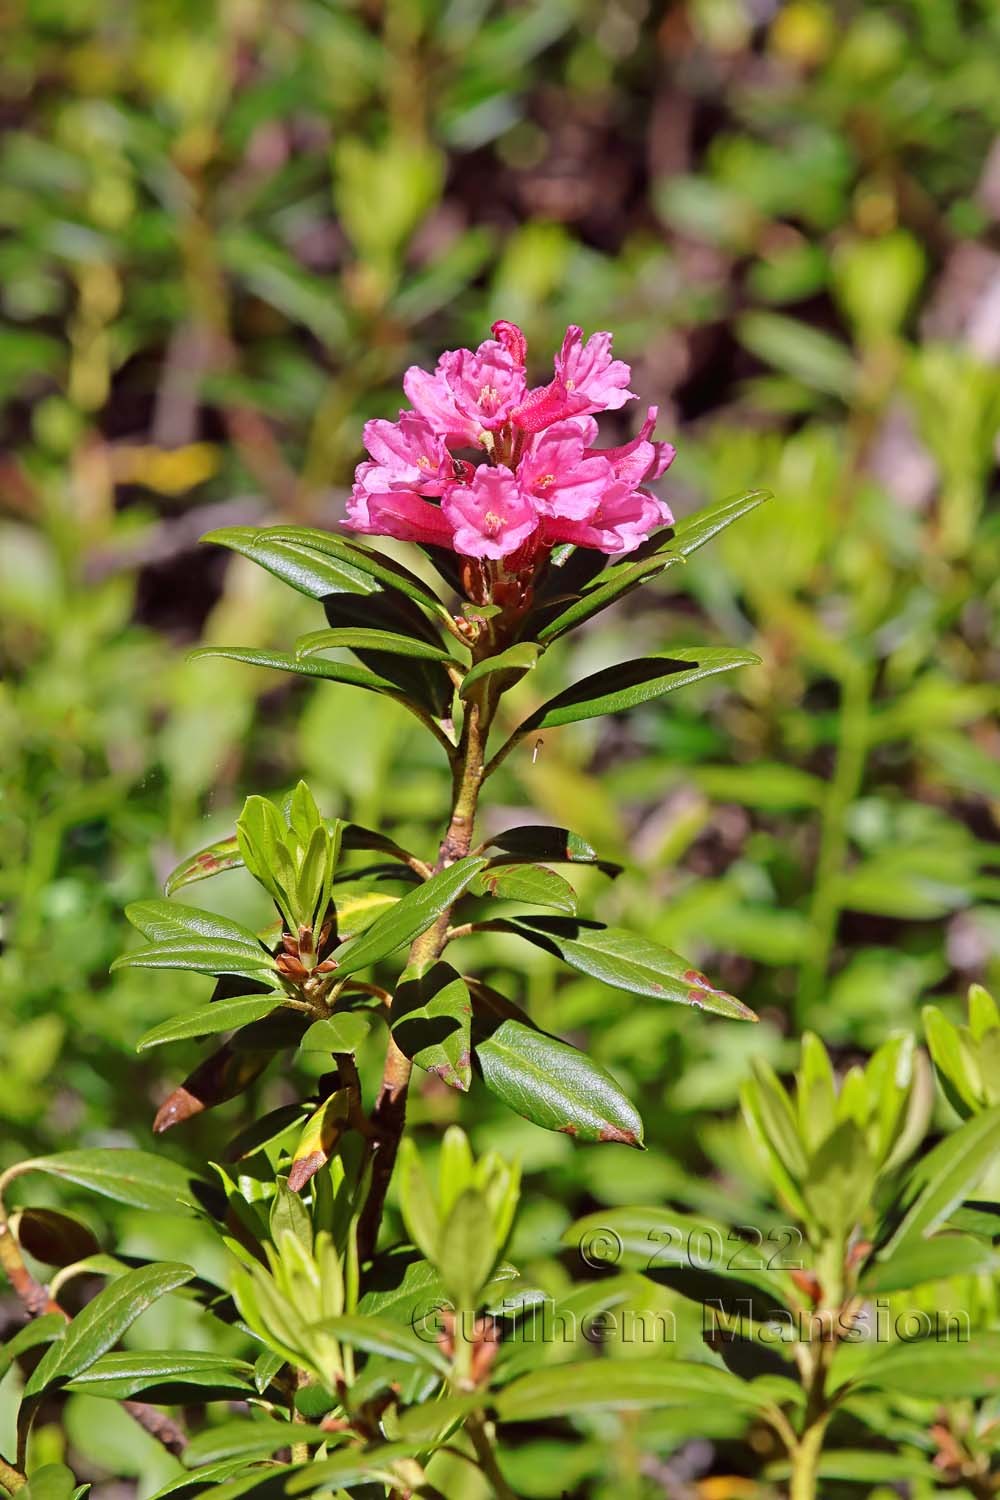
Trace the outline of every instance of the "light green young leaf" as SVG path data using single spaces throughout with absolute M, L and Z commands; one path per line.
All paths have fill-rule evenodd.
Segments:
M 974 1116 L 942 1141 L 912 1169 L 895 1206 L 896 1227 L 877 1253 L 879 1260 L 886 1260 L 903 1247 L 927 1237 L 938 1227 L 978 1183 L 1000 1152 L 1000 1106 Z
M 331 956 L 337 961 L 339 975 L 343 977 L 380 961 L 428 929 L 441 913 L 449 909 L 487 862 L 483 857 L 468 856 L 457 861 L 423 883 L 372 924 L 364 933 L 340 945 Z

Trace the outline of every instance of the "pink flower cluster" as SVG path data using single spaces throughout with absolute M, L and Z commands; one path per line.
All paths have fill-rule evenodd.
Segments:
M 477 348 L 444 352 L 433 374 L 414 365 L 405 373 L 404 388 L 414 410 L 401 412 L 397 423 L 375 419 L 364 426 L 364 441 L 371 459 L 358 466 L 346 524 L 355 530 L 447 548 L 472 559 L 511 559 L 521 571 L 544 549 L 565 542 L 610 553 L 629 553 L 658 527 L 673 522 L 669 507 L 640 486 L 661 476 L 675 456 L 671 444 L 651 441 L 658 410 L 651 406 L 637 438 L 617 448 L 595 449 L 597 412 L 617 410 L 636 396 L 628 390 L 630 366 L 611 357 L 611 334 L 598 331 L 584 343 L 580 327 L 570 326 L 554 362 L 554 378 L 546 385 L 529 390 L 526 375 L 526 340 L 516 324 L 497 322 L 491 338 Z

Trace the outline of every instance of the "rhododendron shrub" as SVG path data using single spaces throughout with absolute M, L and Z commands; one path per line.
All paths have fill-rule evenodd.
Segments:
M 504 1257 L 518 1202 L 518 1169 L 494 1153 L 477 1160 L 457 1126 L 444 1136 L 433 1182 L 405 1130 L 411 1082 L 429 1075 L 458 1094 L 484 1089 L 536 1126 L 612 1152 L 642 1147 L 643 1122 L 620 1082 L 580 1049 L 536 1024 L 517 993 L 502 995 L 477 972 L 469 937 L 494 931 L 630 995 L 635 1005 L 693 1007 L 711 1024 L 753 1021 L 752 1012 L 684 957 L 579 911 L 573 872 L 590 865 L 611 879 L 618 871 L 574 831 L 537 822 L 479 827 L 479 801 L 493 772 L 548 730 L 650 702 L 756 659 L 744 649 L 674 642 L 530 702 L 519 723 L 499 705 L 561 639 L 636 588 L 662 576 L 766 497 L 752 492 L 675 522 L 667 500 L 653 491 L 674 455 L 655 435 L 655 406 L 628 438 L 630 368 L 612 355 L 610 334 L 568 329 L 548 380 L 531 385 L 524 334 L 505 321 L 478 348 L 445 352 L 432 373 L 415 366 L 403 378 L 409 408 L 394 422 L 371 420 L 344 528 L 326 531 L 285 524 L 220 530 L 206 539 L 239 552 L 316 602 L 326 620 L 287 648 L 215 647 L 197 652 L 311 678 L 346 698 L 356 689 L 389 697 L 417 719 L 449 766 L 453 792 L 434 848 L 412 849 L 317 800 L 302 782 L 286 798 L 249 797 L 231 836 L 188 856 L 167 880 L 165 898 L 139 902 L 126 913 L 142 938 L 117 963 L 205 975 L 204 1004 L 148 1031 L 142 1050 L 177 1043 L 202 1053 L 158 1109 L 152 1128 L 180 1141 L 196 1116 L 205 1141 L 217 1105 L 245 1097 L 248 1115 L 234 1139 L 220 1125 L 207 1163 L 94 1147 L 21 1163 L 0 1184 L 40 1171 L 159 1214 L 193 1214 L 219 1236 L 229 1262 L 224 1286 L 200 1279 L 187 1264 L 91 1259 L 83 1228 L 51 1207 L 0 1217 L 1 1263 L 31 1319 L 23 1344 L 46 1349 L 23 1390 L 17 1451 L 0 1460 L 0 1482 L 11 1494 L 25 1485 L 37 1411 L 66 1387 L 116 1400 L 192 1470 L 161 1493 L 217 1488 L 219 1495 L 437 1495 L 438 1450 L 458 1448 L 506 1498 L 499 1430 L 537 1407 L 530 1382 L 545 1374 L 546 1340 L 517 1340 L 534 1292 Z M 179 1288 L 237 1331 L 240 1356 L 171 1349 L 136 1356 L 114 1348 L 143 1308 Z M 257 885 L 258 921 L 254 928 L 176 898 L 193 883 L 241 867 Z M 81 1261 L 108 1284 L 70 1320 L 60 1278 L 42 1287 L 22 1252 L 42 1246 L 53 1264 Z M 192 1435 L 170 1407 L 199 1400 L 238 1400 L 245 1415 Z M 276 1112 L 255 1117 L 255 1081 L 279 1064 L 299 1091 Z M 412 567 L 357 535 L 415 544 Z M 73 1476 L 61 1469 L 45 1494 L 73 1496 Z M 559 1367 L 568 1389 L 589 1378 L 584 1364 Z M 705 1380 L 703 1367 L 675 1363 L 674 1378 Z M 716 1395 L 738 1377 L 713 1369 Z

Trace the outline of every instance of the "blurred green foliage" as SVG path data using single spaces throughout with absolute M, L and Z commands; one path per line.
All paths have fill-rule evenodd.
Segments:
M 580 1038 L 641 1102 L 650 1150 L 586 1149 L 515 1123 L 476 1089 L 461 1110 L 478 1146 L 523 1156 L 526 1207 L 511 1254 L 550 1291 L 564 1282 L 558 1237 L 578 1212 L 639 1200 L 751 1224 L 773 1210 L 737 1110 L 751 1055 L 788 1073 L 805 1026 L 821 1034 L 845 1067 L 916 1024 L 922 1001 L 958 1022 L 968 982 L 1000 980 L 997 435 L 1000 417 L 1000 14 L 991 0 L 696 0 L 664 7 L 633 0 L 284 0 L 145 1 L 22 0 L 3 21 L 0 241 L 0 592 L 3 952 L 0 956 L 3 1162 L 70 1144 L 144 1144 L 154 1109 L 180 1075 L 157 1053 L 134 1057 L 139 1035 L 207 995 L 196 978 L 107 969 L 122 944 L 124 903 L 150 895 L 178 858 L 231 830 L 245 793 L 285 790 L 304 774 L 328 811 L 388 830 L 429 854 L 447 797 L 445 769 L 394 704 L 331 685 L 285 685 L 220 661 L 184 662 L 188 645 L 233 639 L 283 647 L 316 616 L 248 562 L 194 545 L 210 526 L 279 518 L 335 526 L 368 416 L 395 413 L 403 368 L 480 337 L 496 316 L 519 320 L 536 350 L 554 345 L 568 321 L 609 329 L 680 454 L 663 489 L 678 513 L 759 483 L 776 502 L 546 659 L 514 697 L 522 712 L 629 646 L 718 638 L 743 642 L 762 666 L 604 726 L 568 726 L 510 758 L 494 783 L 494 827 L 533 812 L 590 836 L 627 866 L 618 882 L 580 874 L 601 913 L 689 953 L 764 1015 L 756 1030 L 635 1006 L 581 976 L 554 988 L 555 963 L 483 935 L 474 956 L 549 1029 Z M 523 1494 L 649 1495 L 650 1472 L 756 1474 L 721 1415 L 707 1455 L 666 1415 L 619 1432 L 613 1450 L 551 1438 L 525 1447 L 514 1483 Z M 165 1481 L 164 1456 L 137 1428 L 92 1424 L 90 1396 L 71 1397 L 68 1437 L 96 1473 L 139 1476 L 142 1495 Z M 256 921 L 250 882 L 234 871 L 206 899 Z M 455 1118 L 455 1095 L 429 1084 L 412 1117 L 439 1127 Z M 260 1107 L 287 1102 L 281 1078 L 259 1085 Z M 197 1120 L 188 1139 L 211 1157 L 214 1126 Z

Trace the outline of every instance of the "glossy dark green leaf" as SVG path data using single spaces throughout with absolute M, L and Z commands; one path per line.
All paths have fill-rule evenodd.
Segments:
M 338 947 L 333 954 L 342 977 L 366 967 L 386 957 L 428 929 L 442 912 L 446 911 L 466 889 L 473 878 L 488 863 L 483 857 L 467 856 L 434 875 L 397 903 L 395 907 L 376 920 L 365 932 Z
M 583 1363 L 563 1364 L 533 1372 L 514 1381 L 496 1397 L 496 1410 L 501 1421 L 541 1420 L 584 1412 L 633 1410 L 715 1402 L 734 1403 L 752 1408 L 767 1404 L 773 1399 L 766 1387 L 741 1381 L 727 1370 L 683 1360 L 650 1358 L 638 1360 L 590 1360 Z
M 535 667 L 542 649 L 537 643 L 523 642 L 514 645 L 493 657 L 484 659 L 472 666 L 463 680 L 460 692 L 462 698 L 467 697 L 470 689 L 487 677 L 498 673 L 515 674 L 512 680 L 516 680 Z
M 266 539 L 294 543 L 365 575 L 381 586 L 397 590 L 418 604 L 440 617 L 449 618 L 444 605 L 417 576 L 385 555 L 355 540 L 349 541 L 332 533 L 301 527 L 274 527 L 265 532 Z
M 522 825 L 504 831 L 490 839 L 490 846 L 502 850 L 513 859 L 543 860 L 549 863 L 572 863 L 594 865 L 606 874 L 614 876 L 621 872 L 621 866 L 602 859 L 588 842 L 579 835 L 563 828 L 545 825 Z
M 904 1247 L 927 1237 L 940 1225 L 977 1184 L 1000 1153 L 1000 1106 L 974 1116 L 945 1138 L 912 1169 L 892 1213 L 897 1225 L 878 1253 L 879 1260 L 887 1260 Z
M 37 1395 L 56 1382 L 64 1382 L 83 1373 L 114 1345 L 141 1314 L 166 1294 L 192 1279 L 194 1273 L 190 1267 L 175 1262 L 149 1265 L 127 1272 L 102 1289 L 68 1325 L 64 1337 L 49 1348 L 25 1386 L 25 1397 Z
M 281 539 L 263 529 L 251 527 L 233 527 L 216 530 L 202 537 L 202 542 L 224 546 L 243 555 L 266 569 L 303 594 L 316 599 L 339 593 L 370 595 L 378 592 L 380 584 L 365 571 L 339 559 L 318 554 L 315 549 L 294 541 Z
M 307 657 L 323 651 L 337 649 L 357 649 L 409 656 L 447 663 L 457 661 L 449 652 L 424 640 L 388 631 L 358 627 L 354 628 L 336 628 L 314 631 L 297 639 L 295 650 L 298 657 Z
M 748 652 L 726 648 L 677 647 L 664 652 L 607 669 L 577 683 L 540 708 L 518 728 L 515 737 L 606 714 L 618 713 L 724 671 L 759 663 L 759 658 Z
M 606 1141 L 641 1146 L 643 1133 L 640 1115 L 612 1077 L 594 1061 L 568 1044 L 513 1019 L 505 1019 L 474 1050 L 485 1083 L 511 1110 L 545 1128 L 564 1132 L 584 1141 Z
M 399 695 L 398 686 L 387 678 L 359 665 L 309 658 L 298 658 L 293 654 L 276 651 L 247 648 L 203 647 L 190 653 L 189 660 L 211 657 L 221 657 L 253 666 L 259 666 L 304 676 L 347 684 L 378 692 Z
M 571 602 L 537 631 L 537 639 L 546 647 L 568 631 L 582 624 L 629 593 L 646 580 L 656 576 L 672 565 L 684 562 L 681 553 L 665 548 L 653 555 L 637 561 L 620 565 L 620 570 L 610 570 L 599 575 L 594 585 Z M 551 607 L 545 607 L 545 612 L 549 613 Z
M 117 958 L 112 967 L 186 968 L 205 973 L 243 975 L 266 980 L 266 971 L 274 969 L 274 960 L 249 930 L 226 918 L 175 902 L 160 900 L 131 903 L 126 909 L 126 917 L 151 942 L 149 947 Z
M 136 1044 L 136 1050 L 141 1052 L 163 1044 L 187 1038 L 206 1036 L 235 1029 L 266 1016 L 281 1003 L 277 995 L 251 996 L 215 1002 L 208 1006 L 165 1022 L 145 1033 Z
M 450 964 L 439 961 L 423 974 L 404 973 L 395 991 L 391 1011 L 392 1036 L 400 1050 L 420 1067 L 435 1074 L 451 1087 L 464 1091 L 468 1089 L 471 1079 L 471 1001 L 466 983 Z
M 163 1404 L 184 1401 L 220 1399 L 219 1395 L 205 1395 L 206 1390 L 221 1393 L 232 1392 L 234 1399 L 243 1391 L 253 1391 L 253 1367 L 244 1361 L 202 1351 L 152 1352 L 137 1351 L 113 1351 L 102 1356 L 81 1375 L 69 1382 L 67 1390 L 118 1400 L 130 1399 L 142 1392 L 147 1393 L 147 1399 Z
M 131 1206 L 160 1212 L 189 1213 L 195 1179 L 192 1173 L 163 1156 L 134 1149 L 87 1148 L 31 1159 L 31 1169 L 60 1178 L 96 1192 L 109 1199 Z
M 471 894 L 486 896 L 501 900 L 522 902 L 554 909 L 570 915 L 575 914 L 577 905 L 576 893 L 569 883 L 555 872 L 540 865 L 492 862 L 477 878 L 470 887 Z
M 165 895 L 169 897 L 185 886 L 210 877 L 225 870 L 242 867 L 243 860 L 238 848 L 237 838 L 235 834 L 217 841 L 189 856 L 172 870 L 164 885 Z
M 503 920 L 502 930 L 514 931 L 537 946 L 560 957 L 573 968 L 620 989 L 661 1000 L 689 1005 L 735 1019 L 756 1020 L 755 1013 L 734 997 L 714 987 L 706 976 L 668 949 L 628 931 L 582 920 L 525 916 Z
M 172 1479 L 152 1496 L 149 1500 L 167 1500 L 171 1496 L 178 1496 L 185 1492 L 192 1496 L 197 1491 L 204 1492 L 208 1485 L 214 1486 L 213 1495 L 217 1495 L 223 1481 L 254 1468 L 261 1479 L 271 1477 L 276 1473 L 271 1465 L 264 1467 L 253 1460 L 248 1461 L 245 1457 L 237 1457 L 198 1467 L 196 1472 L 182 1473 Z
M 709 506 L 678 521 L 675 526 L 673 537 L 668 544 L 671 551 L 677 551 L 685 558 L 707 543 L 728 526 L 772 498 L 771 492 L 764 490 L 752 490 Z

